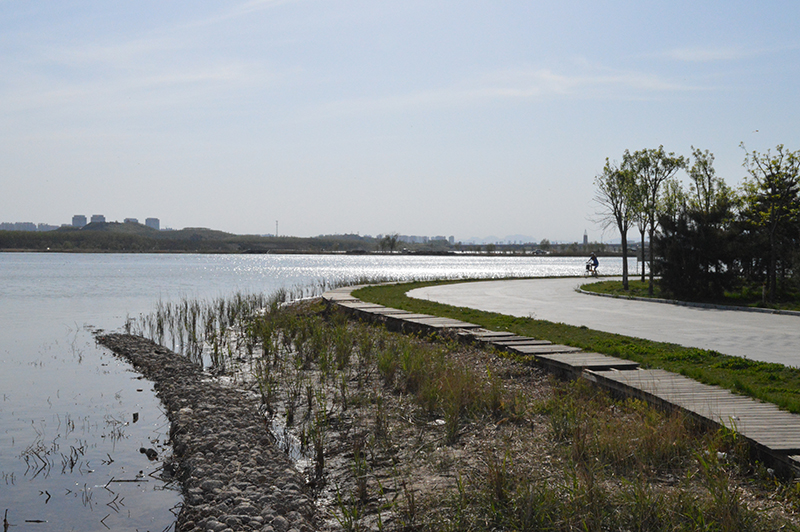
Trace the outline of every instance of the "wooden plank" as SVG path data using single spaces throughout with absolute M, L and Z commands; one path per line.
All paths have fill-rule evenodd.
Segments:
M 428 318 L 434 318 L 434 316 L 429 315 L 425 314 L 413 313 L 407 313 L 405 314 L 396 314 L 388 315 L 387 317 L 392 319 L 401 321 L 417 319 Z
M 403 310 L 401 310 L 388 307 L 382 307 L 384 308 L 363 309 L 359 309 L 365 312 L 370 314 L 381 315 L 390 315 L 395 316 L 410 315 L 413 313 Z
M 351 309 L 365 310 L 380 309 L 385 309 L 386 307 L 379 305 L 369 303 L 365 303 L 359 300 L 355 299 L 351 300 L 338 301 L 338 304 L 343 307 Z
M 639 367 L 638 363 L 632 361 L 595 353 L 578 352 L 576 353 L 567 353 L 545 354 L 536 356 L 537 360 L 542 359 L 553 363 L 572 368 L 577 372 L 587 369 L 591 369 L 600 371 L 613 369 L 620 370 L 633 370 Z
M 715 386 L 706 385 L 682 376 L 659 370 L 640 370 L 628 372 L 596 372 L 598 376 L 635 388 L 646 394 L 687 411 L 730 428 L 758 445 L 779 453 L 792 453 L 800 450 L 800 416 L 781 410 L 775 405 L 758 401 Z
M 507 346 L 530 345 L 552 345 L 552 342 L 544 340 L 537 340 L 533 338 L 523 337 L 515 337 L 517 338 L 505 339 L 493 339 L 492 342 L 496 345 Z
M 462 329 L 475 328 L 479 327 L 478 325 L 465 322 L 458 320 L 446 318 L 438 318 L 434 317 L 428 318 L 417 318 L 403 317 L 404 321 L 406 321 L 418 324 L 425 325 L 436 328 L 454 328 Z
M 510 332 L 500 331 L 492 331 L 481 328 L 470 332 L 477 339 L 494 339 L 513 338 L 518 336 Z
M 561 353 L 565 353 L 580 352 L 579 348 L 556 344 L 551 344 L 549 345 L 536 345 L 528 346 L 524 345 L 518 346 L 510 346 L 506 348 L 510 351 L 517 352 L 521 354 L 530 355 L 539 355 Z

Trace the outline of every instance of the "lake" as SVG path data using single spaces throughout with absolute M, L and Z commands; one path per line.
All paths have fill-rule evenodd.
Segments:
M 181 501 L 179 487 L 159 480 L 160 459 L 151 461 L 138 450 L 143 446 L 167 454 L 168 424 L 150 384 L 106 350 L 95 345 L 93 330 L 120 330 L 128 318 L 151 312 L 158 301 L 175 301 L 184 298 L 211 299 L 236 293 L 272 293 L 281 288 L 297 296 L 318 295 L 326 286 L 370 279 L 485 278 L 582 275 L 585 262 L 584 258 L 489 256 L 212 255 L 158 254 L 64 254 L 0 253 L 0 395 L 0 511 L 8 510 L 8 520 L 20 530 L 35 526 L 35 530 L 170 530 Z M 604 275 L 621 274 L 621 259 L 602 258 L 600 268 Z

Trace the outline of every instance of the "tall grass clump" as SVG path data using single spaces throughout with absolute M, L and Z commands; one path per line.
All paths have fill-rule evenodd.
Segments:
M 182 354 L 194 362 L 220 371 L 234 362 L 234 354 L 251 342 L 252 334 L 243 333 L 243 328 L 252 326 L 253 318 L 266 309 L 275 308 L 287 299 L 286 291 L 278 291 L 271 295 L 237 293 L 229 297 L 220 297 L 210 300 L 200 300 L 184 298 L 175 302 L 159 300 L 154 311 L 148 314 L 126 319 L 125 330 L 129 333 L 143 336 Z
M 619 473 L 643 473 L 652 474 L 672 470 L 690 457 L 696 441 L 696 435 L 700 428 L 689 418 L 681 414 L 665 415 L 642 401 L 635 399 L 614 402 L 608 394 L 593 387 L 583 379 L 556 386 L 553 396 L 544 406 L 544 410 L 549 416 L 552 434 L 555 440 L 569 444 L 572 459 L 577 463 L 593 462 L 606 464 L 607 468 Z
M 709 431 L 678 414 L 662 412 L 637 400 L 618 401 L 582 381 L 568 383 L 554 383 L 553 394 L 537 407 L 549 420 L 549 428 L 561 466 L 553 468 L 517 465 L 511 451 L 499 449 L 487 453 L 480 467 L 459 480 L 456 488 L 436 510 L 437 523 L 431 530 L 481 531 L 500 530 L 594 531 L 611 530 L 653 532 L 680 531 L 765 531 L 793 528 L 768 512 L 751 509 L 732 479 L 741 473 L 742 458 L 750 451 L 727 430 Z

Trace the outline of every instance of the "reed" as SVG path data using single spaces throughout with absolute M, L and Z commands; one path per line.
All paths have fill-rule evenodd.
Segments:
M 549 395 L 534 398 L 508 388 L 489 366 L 461 364 L 458 357 L 464 347 L 450 338 L 405 336 L 350 320 L 342 313 L 327 311 L 319 302 L 285 305 L 285 298 L 301 292 L 288 290 L 269 298 L 239 297 L 198 304 L 186 301 L 174 308 L 162 303 L 159 316 L 139 321 L 140 328 L 173 337 L 187 352 L 199 345 L 212 368 L 251 373 L 253 388 L 261 394 L 265 414 L 282 430 L 296 434 L 310 465 L 308 475 L 316 489 L 331 499 L 330 512 L 346 530 L 383 528 L 383 516 L 391 515 L 392 530 L 468 531 L 513 530 L 643 530 L 776 530 L 781 525 L 769 513 L 750 510 L 736 488 L 744 474 L 776 482 L 749 460 L 749 450 L 730 433 L 706 433 L 689 419 L 660 412 L 637 400 L 617 401 L 584 383 L 548 382 Z M 529 447 L 514 447 L 502 438 L 483 448 L 480 463 L 464 467 L 442 450 L 463 448 L 475 426 L 509 427 L 519 442 L 533 441 L 536 424 L 546 425 L 548 465 L 532 464 L 524 457 Z M 429 465 L 429 459 L 451 483 L 423 493 L 413 475 Z M 781 500 L 800 501 L 800 490 L 779 484 Z M 340 467 L 332 479 L 331 467 Z

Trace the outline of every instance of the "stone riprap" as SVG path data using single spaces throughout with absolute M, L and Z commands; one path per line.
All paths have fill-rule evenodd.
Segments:
M 129 361 L 146 378 L 153 382 L 157 395 L 164 405 L 171 423 L 170 436 L 174 452 L 164 465 L 181 483 L 185 501 L 177 520 L 176 531 L 220 531 L 305 532 L 314 529 L 314 504 L 305 491 L 305 481 L 286 455 L 274 443 L 263 416 L 259 416 L 259 399 L 240 389 L 225 386 L 210 378 L 185 358 L 144 338 L 121 334 L 110 334 L 98 336 L 98 342 Z

